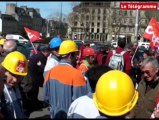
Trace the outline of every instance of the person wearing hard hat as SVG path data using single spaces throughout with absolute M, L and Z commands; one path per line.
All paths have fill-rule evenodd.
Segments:
M 66 40 L 62 42 L 59 49 L 59 54 L 61 57 L 61 59 L 58 65 L 54 67 L 50 70 L 47 73 L 45 77 L 44 85 L 44 100 L 49 103 L 50 107 L 50 114 L 51 118 L 67 118 L 67 115 L 68 109 L 71 103 L 77 98 L 88 93 L 88 91 L 86 87 L 86 82 L 81 72 L 75 68 L 74 69 L 77 58 L 78 48 L 76 43 L 72 40 Z
M 4 38 L 0 39 L 0 45 L 3 45 L 6 39 L 2 39 Z
M 82 56 L 83 56 L 83 58 L 82 62 L 79 66 L 78 69 L 82 71 L 82 73 L 84 73 L 90 68 L 93 66 L 93 62 L 95 58 L 95 53 L 93 48 L 87 47 L 85 48 L 84 48 Z
M 3 78 L 5 77 L 5 68 L 0 65 L 0 100 L 3 94 L 4 84 Z M 0 119 L 4 119 L 4 115 L 1 113 L 1 109 L 0 111 Z M 0 110 L 1 108 L 1 100 L 0 102 Z
M 3 46 L 5 39 L 0 39 L 0 58 L 2 56 L 3 50 Z
M 62 42 L 61 38 L 55 37 L 51 39 L 50 43 L 50 47 L 51 51 L 50 55 L 47 60 L 44 70 L 44 77 L 46 73 L 48 71 L 55 66 L 59 64 L 60 59 L 60 55 L 58 54 L 59 50 L 59 48 Z
M 122 117 L 127 118 L 127 114 L 133 109 L 136 104 L 138 100 L 138 93 L 135 89 L 134 85 L 130 77 L 125 73 L 121 71 L 117 70 L 110 70 L 102 75 L 99 79 L 96 86 L 95 93 L 91 94 L 92 95 L 83 96 L 75 100 L 71 105 L 68 111 L 68 118 L 113 118 Z
M 1 64 L 1 68 L 2 66 L 5 70 L 4 77 L 3 76 L 4 86 L 3 93 L 3 97 L 1 97 L 1 102 L 2 106 L 1 111 L 4 116 L 4 119 L 22 119 L 26 118 L 26 117 L 23 110 L 21 94 L 20 93 L 19 86 L 18 86 L 24 75 L 25 76 L 26 76 L 28 71 L 28 65 L 26 57 L 21 53 L 17 51 L 15 51 L 10 53 L 9 53 L 5 58 L 3 62 Z

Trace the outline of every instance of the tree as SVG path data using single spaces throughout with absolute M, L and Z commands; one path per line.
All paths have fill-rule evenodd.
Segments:
M 148 21 L 150 21 L 152 17 L 154 17 L 158 20 L 156 21 L 159 21 L 159 11 L 157 10 L 147 10 L 145 13 L 146 18 L 147 16 Z
M 68 18 L 69 22 L 69 27 L 70 27 L 72 28 L 74 25 L 76 30 L 77 28 L 80 33 L 81 31 L 81 34 L 84 33 L 83 35 L 85 35 L 82 37 L 89 37 L 89 31 L 91 23 L 91 20 L 89 8 L 83 7 L 79 7 L 81 8 L 77 8 L 77 10 L 76 10 L 69 15 L 69 20 Z M 86 19 L 88 19 L 87 21 L 86 23 Z
M 120 11 L 118 8 L 116 9 L 117 8 L 113 9 L 113 12 L 110 17 L 111 21 L 111 23 L 110 23 L 112 26 L 112 32 L 114 32 L 115 36 L 115 40 L 118 38 L 116 37 L 120 35 L 120 31 L 122 24 L 124 16 L 124 11 Z
M 57 11 L 53 14 L 51 14 L 47 17 L 48 21 L 48 27 L 49 33 L 53 36 L 51 37 L 60 35 L 62 37 L 66 36 L 67 30 L 67 24 L 66 26 L 67 22 L 67 16 L 65 14 L 61 13 L 58 11 Z

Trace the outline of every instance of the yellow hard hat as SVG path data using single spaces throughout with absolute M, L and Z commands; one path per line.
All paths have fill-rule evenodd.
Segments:
M 3 45 L 5 41 L 5 39 L 0 39 L 0 45 Z
M 10 72 L 14 74 L 22 76 L 26 76 L 28 71 L 28 65 L 26 57 L 21 53 L 17 51 L 15 51 L 10 53 L 5 57 L 5 58 L 3 62 L 2 61 L 1 65 Z
M 93 99 L 99 111 L 108 116 L 120 116 L 124 115 L 133 109 L 137 102 L 138 98 L 138 93 L 135 89 L 134 85 L 130 77 L 125 73 L 121 71 L 117 70 L 112 70 L 102 75 L 99 79 L 96 86 L 96 90 L 93 96 Z
M 76 43 L 72 40 L 66 40 L 62 42 L 59 49 L 59 53 L 60 55 L 64 55 L 72 52 L 77 52 L 78 51 L 78 47 Z

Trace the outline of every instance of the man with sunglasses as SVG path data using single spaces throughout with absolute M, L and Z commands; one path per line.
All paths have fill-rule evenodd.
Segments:
M 156 104 L 156 100 L 159 93 L 159 64 L 157 60 L 155 58 L 151 57 L 147 57 L 142 63 L 140 68 L 141 70 L 142 75 L 142 79 L 139 84 L 137 89 L 139 93 L 139 99 L 137 104 L 134 109 L 129 115 L 130 118 L 150 118 L 152 113 L 154 110 Z

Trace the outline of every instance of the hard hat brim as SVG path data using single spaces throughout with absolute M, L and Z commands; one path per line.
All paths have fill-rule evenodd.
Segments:
M 121 108 L 114 109 L 110 108 L 109 108 L 106 106 L 104 106 L 100 103 L 98 101 L 96 97 L 96 93 L 93 94 L 93 99 L 95 104 L 99 111 L 108 116 L 120 116 L 124 115 L 132 110 L 135 106 L 138 100 L 139 94 L 136 90 L 134 94 L 134 95 L 131 101 L 126 105 Z

